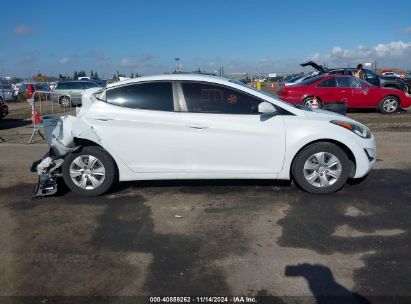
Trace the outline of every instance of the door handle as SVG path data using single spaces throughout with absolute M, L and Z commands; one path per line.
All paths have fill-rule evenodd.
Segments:
M 185 126 L 189 127 L 188 128 L 201 130 L 202 129 L 207 129 L 208 127 L 204 125 L 198 124 L 189 124 Z
M 113 118 L 105 117 L 96 117 L 93 119 L 101 121 L 109 121 L 113 120 Z

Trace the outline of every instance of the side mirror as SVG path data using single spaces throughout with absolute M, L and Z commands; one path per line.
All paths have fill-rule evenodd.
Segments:
M 276 114 L 277 111 L 273 104 L 263 101 L 265 102 L 261 102 L 258 106 L 258 112 L 261 114 L 272 115 Z

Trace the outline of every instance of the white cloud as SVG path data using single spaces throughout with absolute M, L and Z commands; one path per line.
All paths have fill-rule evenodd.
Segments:
M 66 58 L 62 58 L 57 62 L 60 64 L 67 64 L 71 62 L 69 58 L 65 57 Z
M 321 58 L 322 57 L 320 53 L 318 52 L 317 52 L 313 54 L 308 57 L 307 60 L 315 61 L 319 61 Z
M 28 27 L 24 25 L 20 25 L 18 26 L 14 29 L 14 32 L 17 34 L 25 34 L 30 32 L 28 31 L 30 31 Z
M 411 66 L 411 42 L 398 41 L 394 41 L 385 44 L 381 43 L 370 47 L 361 45 L 354 49 L 345 49 L 339 46 L 336 46 L 331 49 L 330 53 L 326 54 L 315 53 L 306 59 L 317 61 L 321 63 L 323 62 L 327 62 L 329 66 L 346 66 L 376 60 L 385 65 L 395 65 L 395 66 L 407 68 Z
M 121 61 L 121 66 L 126 68 L 130 68 L 135 67 L 135 65 L 134 61 L 129 58 L 123 58 Z

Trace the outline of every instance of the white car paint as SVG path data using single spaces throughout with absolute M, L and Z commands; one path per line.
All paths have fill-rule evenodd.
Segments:
M 374 137 L 365 139 L 346 129 L 328 122 L 334 120 L 359 123 L 344 116 L 324 111 L 308 111 L 297 108 L 274 97 L 225 79 L 217 77 L 193 74 L 173 74 L 136 78 L 107 85 L 107 90 L 116 86 L 151 81 L 182 81 L 187 80 L 218 84 L 242 91 L 264 100 L 288 111 L 291 115 L 276 115 L 264 118 L 263 115 L 245 115 L 198 113 L 185 112 L 184 98 L 179 98 L 181 111 L 171 112 L 132 109 L 116 106 L 97 99 L 93 93 L 101 89 L 95 88 L 87 90 L 82 98 L 82 107 L 77 113 L 77 117 L 69 116 L 63 117 L 60 125 L 53 133 L 53 145 L 62 149 L 73 146 L 73 138 L 87 139 L 103 147 L 114 158 L 119 170 L 119 180 L 186 179 L 252 178 L 257 179 L 290 179 L 290 170 L 293 159 L 304 146 L 315 141 L 332 141 L 345 145 L 354 155 L 356 163 L 355 178 L 364 177 L 375 164 L 376 152 Z M 375 159 L 369 161 L 364 149 Z

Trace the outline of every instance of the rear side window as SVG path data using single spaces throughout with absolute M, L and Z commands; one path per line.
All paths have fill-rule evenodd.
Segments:
M 153 82 L 151 83 L 146 83 L 127 85 L 107 90 L 106 95 L 107 102 L 114 105 L 136 109 L 140 109 L 164 111 L 174 111 L 174 107 L 172 87 L 172 82 Z
M 83 89 L 83 85 L 82 82 L 63 82 L 58 84 L 56 88 L 58 90 L 70 90 L 68 89 L 75 90 L 81 90 Z
M 330 88 L 336 87 L 336 82 L 335 78 L 330 78 L 326 80 L 317 85 L 317 87 Z
M 2 84 L 2 88 L 5 90 L 11 90 L 12 88 L 10 84 Z

